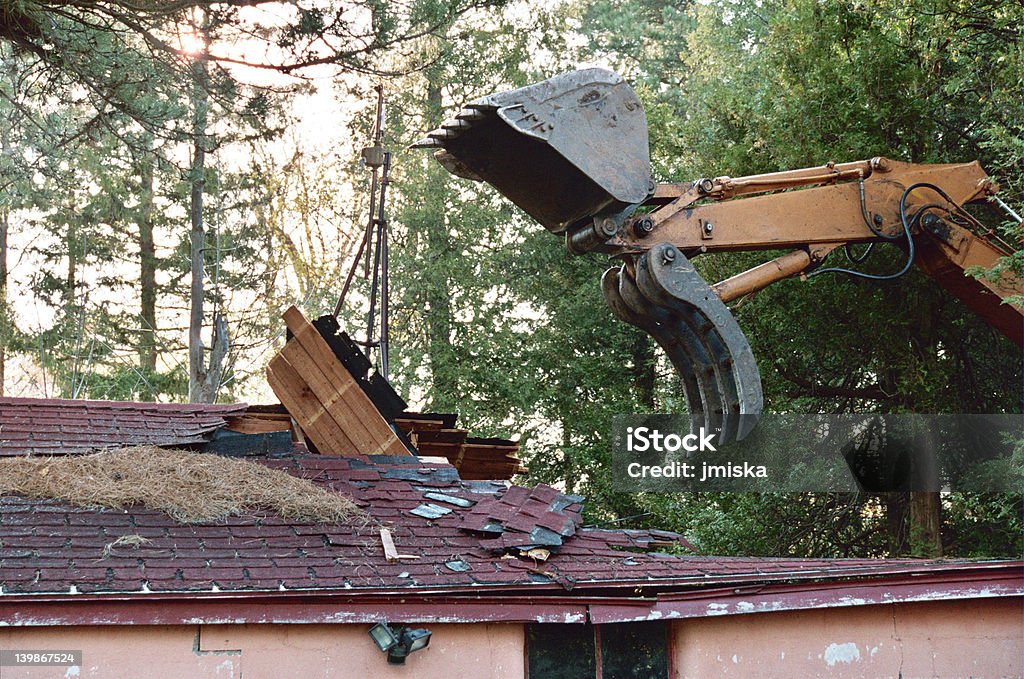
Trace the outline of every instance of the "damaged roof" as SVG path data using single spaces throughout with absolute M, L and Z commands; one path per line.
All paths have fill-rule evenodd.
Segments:
M 300 523 L 269 514 L 229 517 L 213 525 L 182 525 L 161 512 L 135 506 L 129 510 L 89 510 L 56 502 L 10 497 L 0 498 L 0 571 L 4 593 L 122 592 L 318 588 L 403 588 L 526 585 L 557 582 L 570 589 L 578 582 L 670 577 L 678 560 L 627 551 L 688 545 L 680 535 L 659 531 L 608 531 L 581 528 L 582 498 L 563 494 L 547 485 L 529 489 L 500 482 L 462 481 L 451 464 L 423 462 L 414 457 L 334 457 L 297 453 L 283 457 L 259 459 L 260 464 L 280 469 L 346 495 L 369 514 L 371 522 L 354 526 Z M 388 559 L 381 544 L 380 528 L 388 528 L 399 554 L 413 558 Z M 545 561 L 524 554 L 534 547 L 554 553 Z
M 553 585 L 564 591 L 630 584 L 688 583 L 701 584 L 861 576 L 930 568 L 921 561 L 738 558 L 670 555 L 659 550 L 682 552 L 690 546 L 680 534 L 654 530 L 601 530 L 581 526 L 581 499 L 542 485 L 531 489 L 500 482 L 462 481 L 451 464 L 425 463 L 414 457 L 330 457 L 298 452 L 281 457 L 260 459 L 258 463 L 280 469 L 350 497 L 372 517 L 369 523 L 351 526 L 294 522 L 269 514 L 230 517 L 211 525 L 182 525 L 161 512 L 135 506 L 129 510 L 90 510 L 55 502 L 12 497 L 0 497 L 0 569 L 4 594 L 124 593 L 311 590 L 516 589 Z M 390 559 L 382 546 L 381 527 L 389 530 L 399 557 Z
M 113 447 L 144 445 L 167 446 L 190 446 L 209 442 L 216 431 L 226 425 L 227 419 L 244 413 L 248 406 L 244 403 L 226 405 L 212 404 L 172 404 L 87 400 L 70 400 L 0 397 L 0 456 L 78 454 Z
M 859 559 L 788 559 L 698 556 L 680 534 L 656 530 L 603 530 L 582 525 L 583 499 L 544 485 L 523 488 L 504 481 L 465 480 L 450 461 L 412 456 L 336 456 L 313 454 L 300 445 L 285 452 L 246 452 L 246 460 L 291 474 L 352 499 L 369 517 L 350 525 L 301 522 L 266 512 L 189 525 L 142 505 L 123 510 L 79 508 L 59 501 L 0 496 L 0 624 L 108 623 L 122 621 L 173 624 L 197 620 L 328 622 L 346 621 L 515 620 L 599 622 L 727 614 L 928 599 L 1020 595 L 1024 590 L 1021 562 L 959 562 Z M 1 399 L 0 404 L 0 450 L 4 454 L 74 454 L 131 443 L 203 447 L 224 424 L 247 407 Z M 244 440 L 260 440 L 260 434 L 237 434 Z

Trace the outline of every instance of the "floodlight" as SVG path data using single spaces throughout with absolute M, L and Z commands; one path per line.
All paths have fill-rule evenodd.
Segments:
M 369 628 L 368 633 L 382 652 L 388 653 L 388 664 L 404 664 L 407 655 L 427 647 L 432 633 L 425 629 L 410 629 L 403 627 L 397 627 L 393 629 L 384 621 Z

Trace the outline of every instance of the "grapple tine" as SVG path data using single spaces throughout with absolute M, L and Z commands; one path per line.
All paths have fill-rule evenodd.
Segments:
M 446 121 L 442 124 L 442 128 L 451 132 L 458 134 L 472 126 L 472 122 L 468 120 L 457 118 Z
M 448 142 L 458 137 L 459 135 L 456 131 L 442 127 L 428 132 L 427 137 L 438 141 L 447 146 Z
M 619 294 L 635 314 L 649 317 L 658 323 L 658 334 L 654 336 L 682 376 L 684 374 L 697 383 L 696 401 L 700 403 L 705 431 L 713 431 L 721 427 L 723 408 L 720 392 L 715 381 L 714 364 L 699 339 L 688 325 L 675 316 L 666 308 L 656 305 L 643 295 L 631 273 L 625 267 L 620 275 Z
M 668 329 L 663 327 L 653 318 L 645 313 L 639 315 L 627 304 L 620 294 L 620 277 L 630 275 L 617 266 L 607 270 L 602 277 L 602 290 L 607 303 L 615 316 L 621 320 L 635 326 L 652 336 L 669 355 L 670 360 L 680 376 L 685 398 L 693 427 L 707 426 L 700 386 L 696 376 L 692 361 L 687 353 L 677 348 Z
M 629 282 L 620 291 L 633 306 L 634 310 L 645 309 L 647 314 L 658 319 L 661 332 L 660 344 L 681 375 L 682 368 L 689 364 L 689 373 L 698 385 L 698 397 L 702 405 L 703 417 L 702 425 L 706 431 L 716 431 L 722 427 L 722 417 L 724 406 L 716 378 L 713 361 L 700 341 L 687 324 L 667 309 L 657 306 L 643 294 L 633 277 L 624 273 L 622 278 Z M 676 365 L 676 361 L 684 356 L 686 361 L 680 361 L 681 365 Z
M 428 137 L 416 142 L 408 147 L 411 149 L 417 149 L 444 148 L 444 144 L 438 140 Z
M 644 257 L 637 262 L 637 286 L 649 302 L 670 312 L 675 319 L 681 338 L 700 347 L 706 360 L 701 367 L 710 375 L 716 406 L 714 428 L 720 429 L 722 442 L 735 440 L 739 420 L 738 385 L 730 367 L 731 360 L 723 341 L 712 324 L 695 307 L 679 303 L 664 291 L 652 277 L 650 271 L 650 262 Z
M 457 119 L 473 122 L 486 118 L 486 113 L 477 108 L 465 107 L 456 116 Z
M 677 249 L 669 243 L 658 243 L 645 254 L 638 265 L 641 289 L 653 303 L 669 308 L 685 319 L 695 328 L 711 326 L 709 330 L 702 333 L 702 342 L 709 350 L 714 359 L 714 366 L 724 401 L 728 406 L 725 410 L 728 431 L 737 440 L 742 440 L 753 429 L 762 410 L 763 400 L 759 372 L 748 342 L 731 312 L 695 270 L 691 262 Z

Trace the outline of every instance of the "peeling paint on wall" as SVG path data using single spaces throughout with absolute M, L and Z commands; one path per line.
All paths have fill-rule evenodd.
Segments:
M 829 667 L 833 667 L 838 663 L 852 664 L 852 663 L 861 661 L 861 657 L 858 645 L 852 642 L 842 643 L 843 644 L 832 643 L 825 649 L 824 658 Z

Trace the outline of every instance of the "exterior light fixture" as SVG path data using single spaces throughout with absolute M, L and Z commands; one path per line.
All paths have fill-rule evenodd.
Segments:
M 407 655 L 427 647 L 432 633 L 425 629 L 410 629 L 403 627 L 392 628 L 385 621 L 372 626 L 368 633 L 382 652 L 388 653 L 388 664 L 404 664 Z

